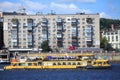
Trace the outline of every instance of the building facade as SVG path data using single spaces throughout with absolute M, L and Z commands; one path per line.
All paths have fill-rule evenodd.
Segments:
M 118 49 L 116 48 L 120 49 L 120 28 L 115 29 L 113 26 L 112 26 L 110 30 L 104 31 L 103 30 L 102 36 L 107 38 L 108 41 L 114 49 Z
M 5 47 L 11 48 L 12 49 L 16 48 L 23 49 L 27 49 L 31 48 L 38 49 L 41 47 L 41 43 L 46 40 L 46 42 L 47 40 L 52 49 L 53 48 L 62 48 L 67 48 L 71 45 L 82 48 L 85 47 L 94 47 L 99 48 L 100 46 L 100 42 L 99 31 L 100 33 L 99 26 L 99 14 L 90 14 L 81 13 L 77 14 L 47 14 L 29 15 L 4 15 L 4 41 Z

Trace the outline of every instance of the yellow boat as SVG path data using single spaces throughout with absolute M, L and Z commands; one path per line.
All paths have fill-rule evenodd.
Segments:
M 99 60 L 93 57 L 95 56 L 92 54 L 81 54 L 78 56 L 73 58 L 72 56 L 72 58 L 68 57 L 63 57 L 59 58 L 61 57 L 57 57 L 45 58 L 44 60 L 34 61 L 17 62 L 11 62 L 11 65 L 9 66 L 5 66 L 4 69 L 66 69 L 64 68 L 68 69 L 71 68 L 75 69 L 80 68 L 85 68 L 89 69 L 93 68 L 97 69 L 98 68 L 107 68 L 111 67 L 111 66 L 108 61 L 109 60 Z

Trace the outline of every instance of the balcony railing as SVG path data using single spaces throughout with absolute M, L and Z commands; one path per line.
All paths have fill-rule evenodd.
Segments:
M 43 18 L 42 21 L 42 23 L 47 23 L 47 19 L 45 18 Z
M 76 18 L 72 18 L 71 22 L 76 23 L 77 21 L 77 19 Z
M 32 46 L 32 42 L 28 42 L 29 47 L 31 44 Z
M 11 41 L 13 42 L 17 42 L 17 39 L 15 40 L 15 39 Z
M 28 31 L 32 31 L 32 27 L 28 27 Z
M 42 27 L 46 27 L 48 25 L 46 23 L 42 23 L 41 25 Z
M 57 34 L 57 38 L 62 38 L 62 35 L 61 34 Z
M 12 24 L 13 29 L 14 28 L 17 28 L 17 24 Z
M 61 23 L 62 22 L 62 18 L 58 18 L 57 21 L 57 23 Z

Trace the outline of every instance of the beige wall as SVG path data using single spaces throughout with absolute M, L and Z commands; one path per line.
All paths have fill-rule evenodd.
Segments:
M 100 47 L 99 41 L 100 43 L 99 30 L 100 32 L 99 27 L 99 15 L 97 14 L 85 14 L 81 15 L 69 14 L 65 14 L 61 15 L 5 15 L 4 18 L 4 42 L 6 47 L 9 47 L 9 45 L 13 45 L 11 40 L 11 43 L 9 43 L 9 41 L 11 38 L 12 37 L 8 36 L 12 34 L 8 32 L 12 30 L 11 20 L 14 18 L 17 18 L 18 19 L 20 24 L 19 27 L 19 35 L 20 41 L 19 39 L 20 44 L 19 44 L 21 48 L 24 48 L 25 45 L 25 48 L 28 48 L 28 42 L 27 37 L 28 35 L 27 28 L 23 28 L 23 23 L 26 23 L 27 26 L 27 20 L 28 18 L 32 18 L 33 20 L 35 19 L 34 23 L 36 24 L 40 21 L 42 21 L 42 18 L 47 18 L 49 22 L 49 25 L 48 23 L 50 34 L 49 38 L 50 43 L 49 43 L 51 47 L 56 46 L 57 46 L 57 39 L 53 37 L 56 37 L 57 31 L 57 26 L 56 22 L 57 18 L 61 18 L 65 20 L 65 23 L 64 23 L 66 31 L 64 33 L 64 39 L 66 40 L 62 41 L 65 43 L 63 44 L 65 48 L 70 47 L 68 46 L 72 44 L 67 43 L 72 39 L 68 40 L 68 34 L 70 34 L 70 38 L 72 33 L 71 21 L 66 20 L 69 18 L 71 18 L 69 19 L 75 18 L 79 19 L 79 25 L 78 23 L 79 29 L 78 28 L 79 32 L 77 33 L 81 35 L 77 38 L 80 38 L 79 42 L 81 43 L 78 43 L 80 47 L 83 47 L 84 44 L 86 48 L 87 46 L 86 47 L 86 42 L 84 43 L 82 42 L 86 41 L 85 36 L 82 35 L 83 31 L 83 28 L 81 27 L 90 25 L 86 23 L 86 17 L 87 18 L 94 18 L 93 22 L 95 23 L 93 24 L 89 24 L 93 26 L 94 26 L 94 43 L 95 47 Z M 42 39 L 39 40 L 38 38 L 41 37 L 41 33 L 42 33 L 40 25 L 36 28 L 35 37 L 34 35 L 35 39 L 35 47 L 37 48 L 40 44 L 38 43 L 42 43 Z M 22 35 L 26 34 L 26 37 Z M 23 38 L 26 38 L 26 40 L 23 40 Z M 81 20 L 84 18 L 85 20 Z M 39 29 L 40 31 L 40 32 L 38 31 Z M 56 30 L 55 31 L 55 32 L 52 31 Z M 84 21 L 84 25 L 83 23 Z M 56 20 L 53 20 L 54 19 Z

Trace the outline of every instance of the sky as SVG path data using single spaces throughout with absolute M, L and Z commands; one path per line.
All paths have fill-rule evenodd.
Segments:
M 94 14 L 99 13 L 101 18 L 119 19 L 120 19 L 120 8 L 119 3 L 120 5 L 120 0 L 0 0 L 0 11 L 5 12 L 11 12 L 15 11 L 19 12 L 20 7 L 24 7 L 26 9 L 26 13 L 29 14 L 36 14 L 38 12 L 43 12 L 41 13 L 46 14 L 51 13 L 51 11 L 55 12 L 57 14 L 74 14 L 84 12 L 87 14 Z

